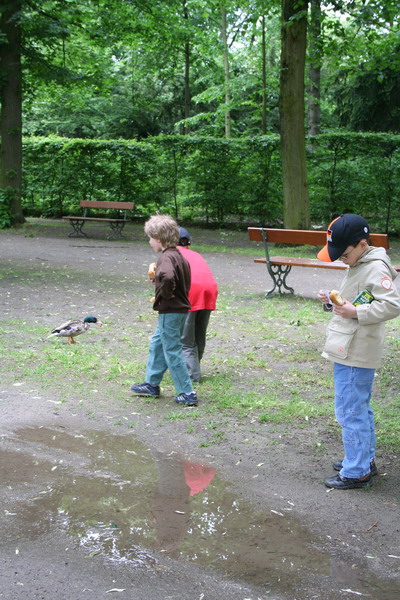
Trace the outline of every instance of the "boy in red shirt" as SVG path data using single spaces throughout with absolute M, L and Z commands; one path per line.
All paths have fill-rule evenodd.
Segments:
M 181 340 L 183 348 L 183 352 L 191 380 L 197 382 L 201 380 L 200 362 L 203 356 L 206 343 L 206 334 L 211 313 L 216 307 L 216 301 L 218 294 L 218 286 L 206 261 L 199 253 L 190 249 L 190 237 L 188 231 L 180 226 L 178 248 L 184 258 L 189 262 L 191 270 L 191 283 L 189 293 L 191 308 L 188 312 Z

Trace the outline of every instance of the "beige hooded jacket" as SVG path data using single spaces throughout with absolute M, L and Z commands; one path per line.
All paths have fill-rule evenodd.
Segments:
M 400 294 L 393 282 L 397 275 L 384 248 L 376 247 L 370 247 L 354 265 L 348 268 L 340 289 L 341 295 L 352 303 L 359 293 L 366 289 L 372 293 L 374 300 L 369 304 L 364 304 L 357 306 L 357 319 L 348 319 L 334 314 L 327 329 L 327 339 L 322 356 L 334 362 L 345 365 L 366 368 L 376 368 L 381 365 L 385 332 L 385 321 L 395 318 L 400 314 Z

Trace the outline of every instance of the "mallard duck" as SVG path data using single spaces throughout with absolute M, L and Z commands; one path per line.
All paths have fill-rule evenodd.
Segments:
M 61 337 L 68 337 L 68 344 L 77 343 L 74 338 L 79 335 L 85 333 L 89 328 L 90 324 L 94 323 L 102 327 L 102 324 L 96 317 L 92 316 L 87 316 L 83 321 L 77 320 L 71 320 L 65 323 L 54 329 L 50 335 L 48 336 L 49 338 L 54 336 Z

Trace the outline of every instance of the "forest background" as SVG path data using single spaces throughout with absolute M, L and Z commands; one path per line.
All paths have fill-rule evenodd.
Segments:
M 400 37 L 398 0 L 340 0 L 331 3 L 318 0 L 173 0 L 1 0 L 0 45 L 0 137 L 0 226 L 20 224 L 26 215 L 57 216 L 77 213 L 80 199 L 134 200 L 136 218 L 144 218 L 156 210 L 167 212 L 184 221 L 213 224 L 252 223 L 298 227 L 325 226 L 333 216 L 345 211 L 362 212 L 377 231 L 400 232 Z

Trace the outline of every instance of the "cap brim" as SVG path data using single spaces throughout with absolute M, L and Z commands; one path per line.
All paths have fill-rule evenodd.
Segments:
M 318 252 L 317 257 L 320 260 L 326 262 L 332 262 L 332 260 L 329 255 L 327 245 L 326 245 Z
M 317 258 L 325 262 L 333 262 L 339 259 L 342 254 L 346 248 L 340 248 L 334 247 L 330 244 L 326 244 L 317 254 Z

